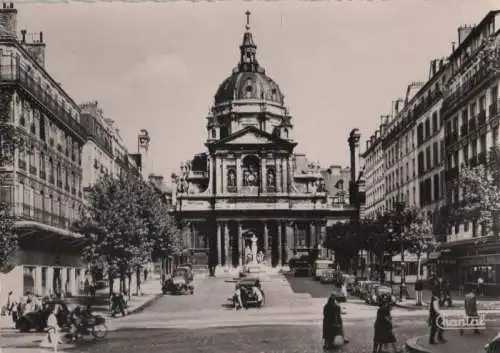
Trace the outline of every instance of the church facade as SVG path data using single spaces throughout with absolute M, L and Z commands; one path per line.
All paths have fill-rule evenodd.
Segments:
M 349 220 L 357 214 L 344 195 L 342 179 L 333 188 L 325 183 L 325 170 L 320 169 L 319 165 L 308 163 L 304 155 L 293 153 L 297 144 L 294 140 L 292 119 L 284 102 L 284 97 L 278 85 L 268 76 L 257 60 L 255 45 L 247 17 L 247 24 L 240 50 L 241 54 L 239 63 L 230 76 L 221 83 L 216 93 L 213 106 L 206 120 L 207 137 L 206 152 L 198 154 L 190 161 L 181 164 L 180 175 L 174 176 L 175 190 L 173 195 L 174 213 L 182 225 L 188 252 L 188 261 L 201 265 L 215 265 L 217 269 L 231 269 L 244 265 L 247 260 L 247 251 L 256 240 L 260 261 L 272 267 L 286 266 L 292 255 L 320 250 L 328 225 Z

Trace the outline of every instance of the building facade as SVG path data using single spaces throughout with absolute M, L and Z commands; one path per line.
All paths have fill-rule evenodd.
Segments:
M 493 234 L 486 234 L 477 222 L 458 218 L 453 216 L 463 198 L 463 190 L 458 189 L 456 182 L 462 167 L 488 164 L 490 148 L 498 143 L 499 89 L 500 66 L 497 57 L 496 70 L 488 54 L 488 48 L 498 48 L 500 44 L 500 11 L 492 11 L 485 16 L 477 26 L 463 26 L 458 29 L 458 41 L 449 57 L 431 61 L 429 79 L 424 83 L 394 121 L 379 138 L 386 143 L 382 148 L 387 158 L 384 169 L 386 188 L 385 202 L 388 210 L 396 202 L 404 202 L 424 209 L 432 221 L 436 240 L 440 243 L 439 250 L 430 254 L 429 264 L 435 267 L 440 275 L 448 276 L 453 286 L 468 290 L 482 277 L 490 294 L 500 293 L 500 245 Z M 367 209 L 372 209 L 375 203 L 376 185 L 371 176 L 375 169 L 375 157 L 378 138 L 374 135 L 368 140 L 366 150 L 363 155 L 368 172 L 367 187 Z M 416 166 L 412 156 L 408 168 L 409 172 L 405 174 L 406 166 L 400 151 L 396 152 L 398 136 L 403 137 L 406 133 L 415 136 L 410 139 L 416 160 Z M 398 126 L 397 119 L 411 121 Z M 405 188 L 404 181 L 412 182 L 414 177 L 414 183 Z M 396 132 L 391 133 L 391 125 Z M 398 178 L 403 178 L 398 184 Z M 398 163 L 397 168 L 392 165 Z
M 447 184 L 447 203 L 451 211 L 460 204 L 464 191 L 452 184 L 464 166 L 474 166 L 488 163 L 490 147 L 498 144 L 498 127 L 499 113 L 498 108 L 500 71 L 491 69 L 488 62 L 483 55 L 489 46 L 500 46 L 500 11 L 492 11 L 485 16 L 477 26 L 466 26 L 458 28 L 458 44 L 449 57 L 451 74 L 447 92 L 441 111 L 445 121 L 446 178 Z M 495 234 L 487 234 L 476 221 L 471 221 L 449 217 L 446 242 L 441 246 L 442 254 L 438 260 L 447 264 L 441 267 L 451 275 L 454 284 L 463 284 L 465 290 L 470 289 L 477 281 L 480 276 L 485 280 L 487 293 L 497 295 L 500 291 L 500 245 Z
M 284 103 L 284 97 L 278 85 L 268 76 L 257 60 L 255 44 L 248 25 L 240 49 L 240 61 L 229 77 L 218 88 L 210 114 L 207 118 L 207 151 L 196 156 L 181 166 L 181 174 L 175 180 L 177 186 L 173 199 L 176 216 L 187 226 L 187 241 L 193 263 L 216 265 L 218 269 L 232 269 L 245 264 L 251 237 L 256 236 L 258 249 L 262 252 L 268 265 L 274 267 L 283 267 L 294 254 L 305 252 L 320 248 L 329 222 L 345 221 L 354 215 L 354 209 L 346 203 L 329 202 L 322 170 L 317 163 L 309 163 L 304 155 L 293 153 L 297 144 L 293 139 L 293 129 L 292 118 Z
M 0 171 L 2 179 L 1 192 L 2 201 L 10 203 L 17 220 L 15 225 L 19 243 L 19 250 L 9 261 L 9 265 L 0 271 L 0 280 L 5 289 L 0 292 L 0 301 L 4 302 L 7 291 L 11 289 L 16 297 L 28 292 L 40 295 L 55 293 L 77 293 L 84 269 L 79 254 L 84 239 L 69 230 L 71 224 L 78 218 L 82 200 L 82 149 L 86 139 L 86 134 L 80 123 L 79 107 L 45 69 L 45 44 L 42 33 L 32 36 L 21 30 L 21 38 L 17 34 L 17 11 L 12 4 L 4 4 L 0 11 L 0 74 L 1 108 L 3 123 L 15 125 L 21 146 L 15 150 L 12 162 L 1 166 Z

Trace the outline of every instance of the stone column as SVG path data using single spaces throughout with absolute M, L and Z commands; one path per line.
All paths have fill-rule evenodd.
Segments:
M 43 296 L 44 295 L 42 285 L 42 267 L 40 266 L 36 266 L 35 268 L 34 293 L 35 295 L 39 295 Z
M 261 178 L 260 186 L 261 188 L 261 192 L 267 192 L 267 184 L 266 165 L 266 160 L 264 156 L 262 154 L 261 157 L 260 163 L 261 167 L 261 174 L 260 178 Z
M 68 279 L 67 272 L 67 268 L 65 267 L 63 267 L 60 269 L 61 273 L 61 291 L 63 295 L 66 295 L 66 284 Z M 69 291 L 69 287 L 68 285 L 68 289 Z
M 217 222 L 217 237 L 216 241 L 217 255 L 217 265 L 219 268 L 222 264 L 222 226 L 220 222 Z
M 238 226 L 238 259 L 240 267 L 243 263 L 243 253 L 244 249 L 242 245 L 242 225 L 239 221 Z
M 282 247 L 283 249 L 282 242 L 282 223 L 280 220 L 278 223 L 277 238 L 276 236 L 277 241 L 277 245 L 278 261 L 278 266 L 280 266 L 280 268 L 283 264 Z
M 221 185 L 222 174 L 221 171 L 221 159 L 219 155 L 215 155 L 215 163 L 216 185 L 216 194 L 220 194 L 222 192 Z
M 264 228 L 263 237 L 263 244 L 265 256 L 265 262 L 268 263 L 270 262 L 269 245 L 269 232 L 268 225 L 266 221 L 263 221 Z
M 224 193 L 226 192 L 225 187 L 225 175 L 224 164 L 225 164 L 222 156 L 219 156 L 220 162 L 220 176 L 221 176 L 217 182 L 218 182 L 220 189 L 220 193 Z
M 282 169 L 281 156 L 277 156 L 275 160 L 276 172 L 276 190 L 277 192 L 281 192 L 283 191 L 282 186 Z
M 46 276 L 47 276 L 46 281 L 46 288 L 47 294 L 49 294 L 54 293 L 53 282 L 54 271 L 53 267 L 49 266 L 47 267 Z
M 294 248 L 300 247 L 301 245 L 298 238 L 298 233 L 299 235 L 298 228 L 298 223 L 296 222 L 295 221 L 293 226 L 294 228 Z
M 292 192 L 293 177 L 293 173 L 292 166 L 290 161 L 290 157 L 287 157 L 286 159 L 288 176 L 287 192 Z
M 288 185 L 289 181 L 288 180 L 288 168 L 287 159 L 285 158 L 283 158 L 283 180 L 284 178 L 283 185 L 283 192 L 288 192 Z
M 310 221 L 309 226 L 309 237 L 307 246 L 308 248 L 312 248 L 315 242 L 316 238 L 315 226 L 314 221 Z
M 239 192 L 241 189 L 243 182 L 242 160 L 241 156 L 236 156 L 236 166 L 237 184 L 237 191 Z
M 293 253 L 293 249 L 295 248 L 294 239 L 294 231 L 293 227 L 292 222 L 286 222 L 286 240 L 287 246 L 290 251 L 290 257 Z M 287 258 L 289 258 L 288 255 Z
M 70 274 L 69 281 L 69 287 L 68 289 L 70 293 L 74 296 L 78 294 L 77 291 L 78 285 L 77 287 L 76 278 L 76 272 L 75 268 L 70 268 L 70 271 L 69 276 Z
M 224 245 L 225 261 L 224 265 L 227 267 L 232 266 L 232 256 L 230 256 L 229 248 L 230 236 L 229 231 L 228 222 L 224 222 Z
M 286 192 L 286 182 L 287 178 L 286 171 L 285 159 L 283 156 L 280 160 L 280 164 L 282 172 L 281 184 L 282 184 L 281 188 L 282 192 Z

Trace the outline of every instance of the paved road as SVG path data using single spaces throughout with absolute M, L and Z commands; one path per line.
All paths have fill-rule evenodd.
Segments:
M 287 275 L 286 278 L 295 294 L 296 293 L 308 294 L 314 298 L 325 298 L 329 296 L 336 288 L 333 284 L 323 284 L 318 281 L 313 280 L 311 277 L 298 277 Z
M 83 353 L 133 353 L 142 352 L 189 353 L 193 352 L 214 353 L 260 353 L 296 352 L 305 353 L 322 352 L 321 325 L 282 326 L 260 326 L 232 327 L 189 330 L 185 329 L 179 330 L 175 329 L 123 330 L 110 333 L 104 341 L 97 342 L 87 342 L 67 352 Z M 352 341 L 336 352 L 351 353 L 370 353 L 372 349 L 372 341 L 373 333 L 372 322 L 366 321 L 351 321 L 347 320 L 345 324 L 346 333 Z M 424 334 L 427 328 L 424 321 L 403 319 L 396 322 L 395 334 L 401 344 L 413 336 Z M 3 353 L 17 352 L 4 347 Z

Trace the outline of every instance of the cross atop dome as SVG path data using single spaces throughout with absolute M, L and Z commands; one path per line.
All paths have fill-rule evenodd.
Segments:
M 246 20 L 246 25 L 245 27 L 248 32 L 250 29 L 250 17 L 251 13 L 248 9 L 245 13 L 246 17 L 247 17 Z
M 251 13 L 248 9 L 245 13 L 246 17 L 246 23 L 245 28 L 246 30 L 243 37 L 243 41 L 240 47 L 240 51 L 241 55 L 240 60 L 238 67 L 239 72 L 260 72 L 263 70 L 260 66 L 256 58 L 256 51 L 257 47 L 254 42 L 252 34 L 250 31 L 250 17 Z

